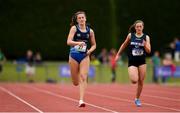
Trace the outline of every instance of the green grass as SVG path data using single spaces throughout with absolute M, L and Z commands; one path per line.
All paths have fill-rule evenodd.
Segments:
M 71 78 L 60 77 L 59 75 L 58 68 L 60 65 L 65 64 L 67 63 L 63 62 L 45 62 L 43 66 L 37 66 L 36 69 L 36 75 L 32 78 L 36 81 L 34 82 L 44 82 L 49 78 L 57 81 L 58 82 L 64 83 L 71 82 Z M 16 66 L 18 65 L 11 63 L 13 62 L 6 62 L 6 63 L 3 68 L 3 73 L 0 74 L 0 81 L 3 82 L 27 82 L 28 80 L 24 70 L 26 66 L 22 65 L 23 69 L 23 71 L 19 73 L 16 70 Z M 95 78 L 89 78 L 90 83 L 91 82 L 102 83 L 110 83 L 111 81 L 111 71 L 109 65 L 98 65 L 100 66 L 96 66 L 96 73 Z M 117 82 L 120 83 L 130 83 L 129 76 L 128 77 L 127 63 L 123 63 L 125 64 L 118 66 L 117 71 L 116 69 L 117 75 Z M 147 60 L 147 73 L 145 81 L 147 83 L 152 83 L 152 65 Z M 168 78 L 168 83 L 176 84 L 180 84 L 180 78 Z

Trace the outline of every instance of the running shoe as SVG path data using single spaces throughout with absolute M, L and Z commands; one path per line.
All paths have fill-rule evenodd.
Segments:
M 79 107 L 85 107 L 86 106 L 84 101 L 83 100 L 79 100 Z
M 135 99 L 135 103 L 137 107 L 140 107 L 141 106 L 141 102 L 140 99 Z

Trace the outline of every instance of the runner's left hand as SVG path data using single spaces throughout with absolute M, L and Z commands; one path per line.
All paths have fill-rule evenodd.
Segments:
M 91 51 L 89 50 L 88 49 L 86 54 L 89 55 L 91 54 Z

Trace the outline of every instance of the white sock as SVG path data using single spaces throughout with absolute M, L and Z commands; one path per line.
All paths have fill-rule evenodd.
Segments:
M 83 100 L 79 100 L 79 103 L 84 103 L 84 101 Z

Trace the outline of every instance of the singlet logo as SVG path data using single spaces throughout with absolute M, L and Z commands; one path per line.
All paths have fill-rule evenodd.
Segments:
M 80 35 L 78 32 L 77 37 L 81 37 L 81 33 Z
M 131 45 L 140 46 L 144 46 L 144 44 L 142 43 L 135 42 L 131 42 Z
M 87 34 L 87 38 L 89 38 L 89 34 Z
M 135 40 L 141 40 L 141 38 L 135 38 Z

